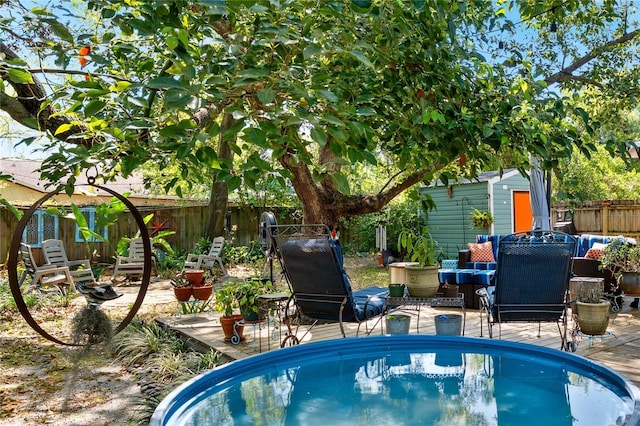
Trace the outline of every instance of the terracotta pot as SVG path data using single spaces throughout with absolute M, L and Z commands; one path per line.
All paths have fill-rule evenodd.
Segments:
M 224 341 L 229 342 L 236 344 L 246 339 L 243 337 L 244 323 L 236 325 L 236 324 L 243 320 L 242 315 L 237 314 L 230 316 L 224 316 L 220 318 L 220 322 L 225 336 Z
M 184 272 L 185 278 L 188 281 L 194 286 L 198 286 L 202 283 L 204 272 L 204 270 L 188 270 Z
M 177 300 L 181 302 L 185 302 L 189 300 L 191 297 L 193 292 L 192 291 L 192 287 L 185 287 L 175 288 L 174 286 L 174 294 Z
M 202 300 L 208 300 L 211 296 L 213 292 L 213 287 L 210 285 L 204 285 L 202 286 L 194 286 L 193 289 L 193 295 L 195 299 Z

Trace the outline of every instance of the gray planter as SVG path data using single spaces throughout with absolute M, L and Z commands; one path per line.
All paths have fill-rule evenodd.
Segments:
M 408 315 L 402 315 L 392 314 L 385 317 L 385 325 L 387 334 L 409 334 L 410 321 L 411 317 Z

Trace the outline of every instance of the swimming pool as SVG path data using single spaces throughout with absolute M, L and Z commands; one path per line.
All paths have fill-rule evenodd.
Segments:
M 495 340 L 453 336 L 413 335 L 396 335 L 341 339 L 301 345 L 257 355 L 227 364 L 196 377 L 177 388 L 163 400 L 154 413 L 151 425 L 291 425 L 357 425 L 364 424 L 387 425 L 439 424 L 518 425 L 599 425 L 618 424 L 635 425 L 640 423 L 639 392 L 635 386 L 612 370 L 580 356 L 538 346 Z

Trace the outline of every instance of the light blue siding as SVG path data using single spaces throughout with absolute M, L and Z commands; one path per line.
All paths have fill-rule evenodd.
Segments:
M 437 210 L 430 212 L 427 223 L 435 240 L 441 245 L 445 252 L 445 259 L 456 259 L 458 250 L 468 247 L 467 243 L 474 242 L 477 234 L 497 233 L 502 234 L 511 233 L 513 228 L 513 219 L 512 190 L 528 190 L 529 186 L 528 180 L 516 171 L 509 171 L 504 174 L 502 178 L 491 174 L 484 180 L 467 182 L 453 185 L 450 193 L 442 184 L 419 188 L 421 196 L 428 194 L 432 197 L 437 206 Z M 491 229 L 472 229 L 469 215 L 474 208 L 492 211 L 495 221 Z

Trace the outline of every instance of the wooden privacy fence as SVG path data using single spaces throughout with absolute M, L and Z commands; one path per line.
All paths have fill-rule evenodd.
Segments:
M 207 217 L 207 206 L 169 207 L 164 206 L 156 208 L 139 208 L 140 214 L 144 217 L 152 213 L 155 214 L 147 226 L 151 236 L 162 230 L 175 230 L 175 234 L 165 237 L 173 249 L 180 254 L 193 250 L 198 241 L 202 237 Z M 75 220 L 58 218 L 57 235 L 49 236 L 63 240 L 69 259 L 87 259 L 90 253 L 96 250 L 102 263 L 113 263 L 118 241 L 123 237 L 132 237 L 139 231 L 133 216 L 128 212 L 124 212 L 113 226 L 108 227 L 107 242 L 98 241 L 86 244 L 83 240 L 77 241 Z M 274 211 L 279 224 L 296 223 L 297 214 L 294 209 L 274 207 L 266 208 L 247 206 L 229 206 L 227 210 L 225 236 L 226 244 L 239 246 L 246 245 L 258 240 L 258 230 L 260 215 L 265 211 Z M 11 239 L 19 221 L 7 208 L 0 208 L 0 266 L 6 264 Z M 34 254 L 39 265 L 44 262 L 39 248 L 34 248 Z
M 587 201 L 576 207 L 571 207 L 574 226 L 578 234 L 586 234 L 607 235 L 611 236 L 622 235 L 635 238 L 640 241 L 640 200 L 611 200 L 609 201 Z M 567 210 L 567 207 L 559 206 L 554 206 L 555 217 L 561 216 L 561 212 Z

